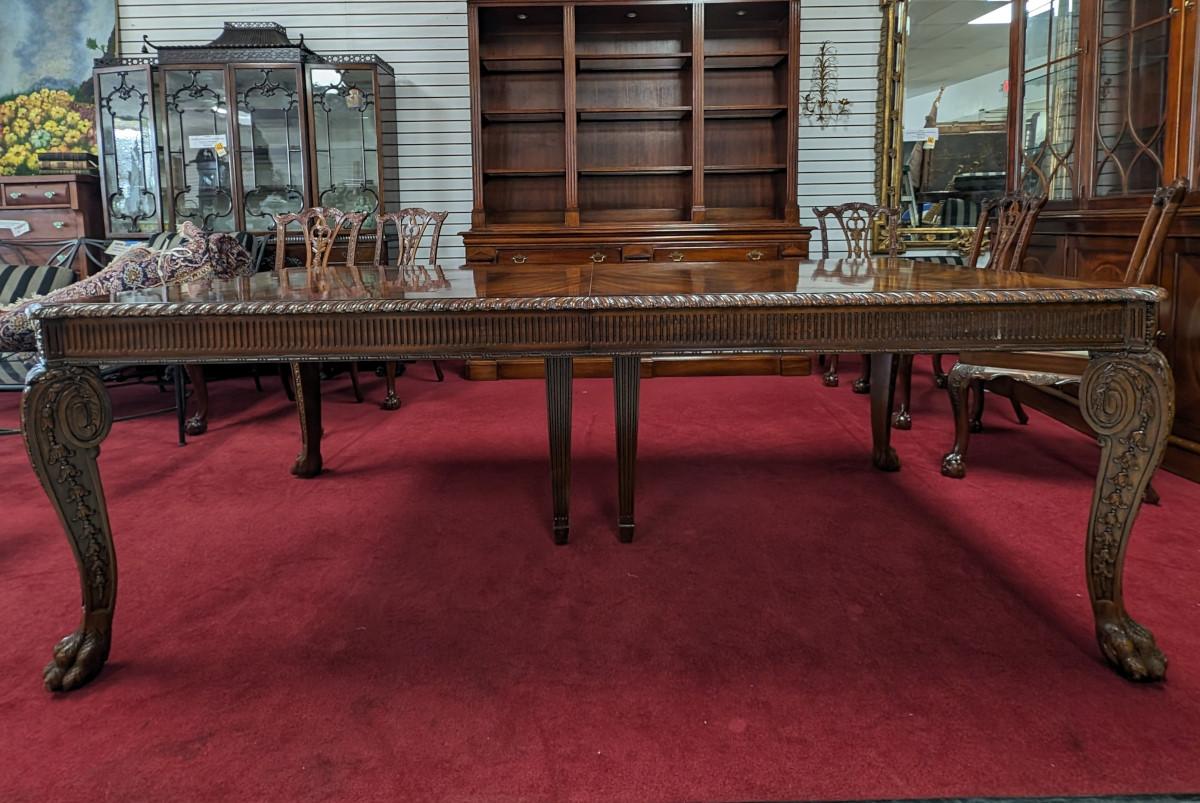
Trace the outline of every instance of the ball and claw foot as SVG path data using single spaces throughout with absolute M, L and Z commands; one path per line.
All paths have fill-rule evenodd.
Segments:
M 971 433 L 979 433 L 983 431 L 983 427 L 981 419 L 971 419 L 968 423 L 968 428 Z
M 867 379 L 859 378 L 854 381 L 852 388 L 853 392 L 857 394 L 869 394 L 871 389 L 870 381 Z
M 909 411 L 901 411 L 893 414 L 892 423 L 893 429 L 906 431 L 911 430 L 912 423 Z
M 962 455 L 952 452 L 946 454 L 943 458 L 941 469 L 942 475 L 950 478 L 961 479 L 965 477 L 966 467 Z
M 302 452 L 297 458 L 290 472 L 298 478 L 313 478 L 317 476 L 322 472 L 323 466 L 322 458 L 320 454 L 305 456 Z
M 400 409 L 401 405 L 401 401 L 395 393 L 389 393 L 380 405 L 381 409 L 388 411 L 394 411 Z
M 55 647 L 53 660 L 45 667 L 43 677 L 45 688 L 49 691 L 70 691 L 86 684 L 100 672 L 109 654 L 110 638 L 106 633 L 93 628 L 83 627 L 62 639 Z
M 945 389 L 948 385 L 948 376 L 944 374 L 935 374 L 934 377 L 935 386 L 939 389 Z
M 185 421 L 185 431 L 188 436 L 196 436 L 204 434 L 207 430 L 207 419 L 199 415 L 194 415 Z
M 827 387 L 839 387 L 839 375 L 835 373 L 825 373 L 822 377 L 823 384 Z
M 875 452 L 873 455 L 873 464 L 879 470 L 891 472 L 899 471 L 901 467 L 899 457 L 895 449 L 889 446 L 882 452 Z
M 1153 635 L 1127 615 L 1097 618 L 1097 638 L 1101 649 L 1107 660 L 1122 676 L 1134 681 L 1160 681 L 1164 679 L 1168 660 L 1157 647 Z

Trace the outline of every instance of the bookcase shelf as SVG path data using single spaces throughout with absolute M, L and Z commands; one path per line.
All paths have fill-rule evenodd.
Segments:
M 570 230 L 633 223 L 650 237 L 656 222 L 679 228 L 702 223 L 705 238 L 744 237 L 748 222 L 798 236 L 794 159 L 797 148 L 799 0 L 748 0 L 744 2 L 620 2 L 605 0 L 571 3 L 468 0 L 476 174 L 471 236 L 492 226 L 527 225 L 559 243 Z

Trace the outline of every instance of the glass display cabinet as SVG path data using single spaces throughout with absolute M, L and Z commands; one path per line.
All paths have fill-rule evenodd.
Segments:
M 108 237 L 143 237 L 190 221 L 205 230 L 265 233 L 273 231 L 275 215 L 317 205 L 374 213 L 382 207 L 383 140 L 379 110 L 381 91 L 393 82 L 390 66 L 373 54 L 317 54 L 300 39 L 293 43 L 282 26 L 267 22 L 226 22 L 221 35 L 205 45 L 145 45 L 158 53 L 156 57 L 97 60 L 94 74 L 106 229 Z M 366 227 L 375 226 L 372 213 Z

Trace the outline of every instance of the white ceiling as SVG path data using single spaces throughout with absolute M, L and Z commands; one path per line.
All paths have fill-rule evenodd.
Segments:
M 911 97 L 999 70 L 1007 68 L 1009 26 L 1001 24 L 969 25 L 970 21 L 1002 6 L 995 0 L 909 0 L 909 43 L 906 66 L 906 94 Z

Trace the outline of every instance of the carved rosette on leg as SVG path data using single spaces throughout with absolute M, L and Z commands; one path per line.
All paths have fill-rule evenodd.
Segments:
M 1132 619 L 1124 607 L 1122 582 L 1124 559 L 1129 536 L 1150 479 L 1162 459 L 1175 412 L 1173 380 L 1165 358 L 1158 350 L 1146 354 L 1094 355 L 1079 387 L 1081 414 L 1098 435 L 1102 453 L 1093 499 L 1086 548 L 1088 587 L 1096 622 L 1097 639 L 1104 655 L 1119 673 L 1132 680 L 1149 681 L 1164 679 L 1167 663 L 1151 632 Z
M 98 674 L 107 659 L 111 642 L 111 626 L 116 597 L 116 561 L 104 496 L 96 463 L 100 445 L 111 427 L 112 417 L 110 402 L 95 368 L 71 367 L 37 368 L 29 376 L 22 400 L 22 431 L 33 467 L 65 530 L 80 573 L 83 612 L 80 626 L 56 645 L 53 659 L 44 670 L 44 684 L 50 691 L 69 691 L 85 684 Z

